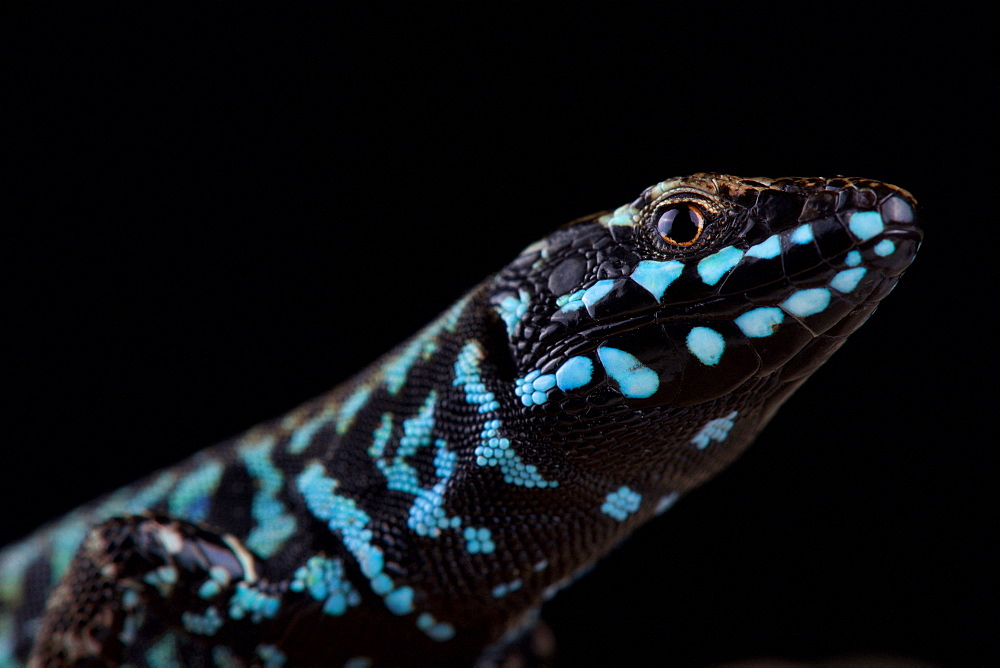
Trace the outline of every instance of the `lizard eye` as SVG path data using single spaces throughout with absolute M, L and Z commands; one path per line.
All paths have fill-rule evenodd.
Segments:
M 656 228 L 663 240 L 672 245 L 689 246 L 697 240 L 703 229 L 705 217 L 701 209 L 690 203 L 673 203 L 660 210 L 656 222 Z

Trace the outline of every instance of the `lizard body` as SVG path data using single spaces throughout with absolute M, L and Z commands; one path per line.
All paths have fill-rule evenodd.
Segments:
M 865 179 L 744 178 L 698 173 L 652 185 L 630 204 L 572 222 L 528 247 L 511 263 L 479 285 L 420 332 L 340 387 L 284 415 L 82 508 L 0 553 L 0 659 L 34 665 L 318 665 L 493 664 L 528 636 L 541 606 L 637 528 L 723 468 L 746 448 L 783 402 L 868 317 L 912 260 L 922 237 L 915 225 L 913 198 L 894 186 Z

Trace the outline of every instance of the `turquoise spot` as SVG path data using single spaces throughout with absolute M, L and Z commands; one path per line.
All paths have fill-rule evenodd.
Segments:
M 527 313 L 530 302 L 530 296 L 525 290 L 520 289 L 517 296 L 511 295 L 505 295 L 497 306 L 496 311 L 505 322 L 507 330 L 509 336 L 512 336 L 517 326 L 525 314 Z
M 856 250 L 853 250 L 846 254 L 845 260 L 845 264 L 848 266 L 854 267 L 860 264 L 862 260 L 862 257 L 860 252 Z
M 502 583 L 494 587 L 491 592 L 494 598 L 500 598 L 520 589 L 523 583 L 520 579 L 516 579 L 508 583 Z
M 491 531 L 487 528 L 481 528 L 467 527 L 463 532 L 463 538 L 465 539 L 467 551 L 471 554 L 491 554 L 495 549 L 495 544 L 492 540 Z
M 463 388 L 467 403 L 478 406 L 478 413 L 485 413 L 493 411 L 499 408 L 499 404 L 496 400 L 494 394 L 488 390 L 480 375 L 480 363 L 486 357 L 482 347 L 475 341 L 470 339 L 462 349 L 455 361 L 453 386 Z
M 295 572 L 289 590 L 297 592 L 307 592 L 316 601 L 324 601 L 323 613 L 333 616 L 344 615 L 348 608 L 360 605 L 361 597 L 346 578 L 342 562 L 339 558 L 328 558 L 317 555 L 308 559 L 305 566 L 299 567 Z M 380 574 L 371 581 L 372 590 L 381 595 L 393 587 L 391 581 L 385 574 Z M 389 581 L 386 589 L 382 590 L 375 584 Z
M 373 592 L 381 596 L 386 594 L 393 590 L 394 584 L 391 578 L 386 573 L 381 573 L 373 578 L 370 583 Z
M 282 668 L 287 663 L 287 658 L 284 653 L 279 650 L 275 645 L 269 644 L 262 644 L 257 647 L 257 654 L 260 659 L 264 661 L 264 668 Z
M 383 381 L 390 394 L 397 395 L 405 384 L 411 369 L 419 359 L 427 360 L 436 349 L 437 345 L 436 333 L 439 328 L 439 323 L 435 322 L 430 325 L 413 339 L 400 353 L 382 366 L 381 371 Z
M 560 307 L 560 311 L 565 312 L 574 311 L 584 306 L 582 298 L 586 291 L 584 290 L 578 290 L 574 292 L 562 295 L 556 299 L 556 305 Z
M 223 466 L 219 461 L 208 460 L 182 478 L 168 498 L 168 508 L 170 514 L 182 519 L 196 523 L 204 521 L 208 514 L 213 496 L 223 473 Z
M 617 490 L 606 495 L 604 502 L 601 507 L 601 511 L 606 514 L 619 521 L 624 521 L 630 515 L 638 510 L 641 504 L 642 497 L 639 493 L 635 492 L 626 486 L 622 486 Z
M 598 356 L 609 376 L 616 381 L 622 394 L 631 398 L 645 398 L 653 395 L 659 389 L 659 378 L 656 372 L 642 364 L 636 357 L 624 351 L 609 347 L 602 347 L 597 350 Z
M 293 454 L 301 454 L 310 444 L 315 434 L 324 426 L 328 423 L 332 417 L 330 413 L 324 411 L 307 422 L 303 424 L 292 433 L 287 446 L 289 452 Z
M 481 442 L 474 450 L 476 465 L 481 466 L 499 466 L 505 482 L 529 488 L 558 487 L 558 481 L 550 481 L 543 478 L 534 465 L 525 464 L 513 447 L 509 439 L 501 436 L 502 422 L 498 419 L 486 420 L 480 433 Z M 485 413 L 497 410 L 499 405 L 491 391 L 487 390 L 481 378 L 479 365 L 485 357 L 485 352 L 477 341 L 470 339 L 461 350 L 454 365 L 455 376 L 452 385 L 463 388 L 467 402 L 479 406 L 478 413 Z M 538 399 L 545 400 L 544 391 L 537 389 L 533 383 L 541 378 L 541 373 L 537 370 L 515 381 L 515 392 L 519 391 L 523 403 L 526 396 L 531 403 Z M 549 380 L 540 380 L 540 387 L 548 386 Z
M 611 216 L 607 218 L 604 224 L 609 225 L 633 225 L 635 218 L 635 209 L 629 205 L 623 205 L 615 210 Z
M 594 367 L 592 360 L 590 358 L 582 356 L 576 356 L 569 359 L 561 365 L 555 374 L 555 381 L 557 386 L 564 391 L 575 389 L 589 383 L 592 379 Z
M 181 666 L 178 650 L 178 641 L 177 636 L 172 633 L 167 633 L 162 638 L 157 641 L 143 654 L 148 666 Z M 8 658 L 4 655 L 0 655 L 0 659 L 11 662 L 9 663 L 4 662 L 2 665 L 16 665 L 13 661 L 13 657 Z
M 777 307 L 758 307 L 735 318 L 735 323 L 746 336 L 756 338 L 771 336 L 784 319 L 784 313 Z
M 233 619 L 239 620 L 245 618 L 249 613 L 252 623 L 258 623 L 263 619 L 273 619 L 277 614 L 280 607 L 280 601 L 277 596 L 258 590 L 240 581 L 235 593 L 230 600 L 229 616 Z
M 710 328 L 701 326 L 692 328 L 686 339 L 686 344 L 689 350 L 693 354 L 705 365 L 712 366 L 718 363 L 725 349 L 725 339 L 720 333 Z
M 794 243 L 800 245 L 810 243 L 813 239 L 813 232 L 811 226 L 808 224 L 803 224 L 794 230 L 790 236 L 790 240 Z
M 585 291 L 581 298 L 583 303 L 590 309 L 594 304 L 610 292 L 614 285 L 614 279 L 604 279 L 596 283 Z
M 547 391 L 556 386 L 556 379 L 554 374 L 546 374 L 542 375 L 540 371 L 534 370 L 523 377 L 515 380 L 515 392 L 516 396 L 520 397 L 522 404 L 527 407 L 544 403 L 547 399 Z
M 721 278 L 725 274 L 736 266 L 744 255 L 743 251 L 731 246 L 723 249 L 714 254 L 703 259 L 698 263 L 697 268 L 698 272 L 701 277 L 703 282 L 708 285 L 715 285 Z
M 864 267 L 856 267 L 852 269 L 843 270 L 837 273 L 831 281 L 830 286 L 835 289 L 844 294 L 852 292 L 856 287 L 868 270 Z
M 831 294 L 827 288 L 814 288 L 796 291 L 780 304 L 781 308 L 793 316 L 806 317 L 821 312 L 830 304 Z
M 296 487 L 302 495 L 306 505 L 313 516 L 327 523 L 330 529 L 340 535 L 342 542 L 355 558 L 366 578 L 371 579 L 383 571 L 384 559 L 381 549 L 371 544 L 372 534 L 369 525 L 371 520 L 365 511 L 357 507 L 356 500 L 333 493 L 338 484 L 336 479 L 327 476 L 324 466 L 318 462 L 312 462 L 296 477 Z
M 773 235 L 759 244 L 753 246 L 746 251 L 746 256 L 764 259 L 772 259 L 778 256 L 781 250 L 780 239 L 779 235 Z
M 414 592 L 412 588 L 405 586 L 392 591 L 384 597 L 385 604 L 390 611 L 396 615 L 404 615 L 413 611 L 413 598 Z
M 665 261 L 643 260 L 636 267 L 630 278 L 648 291 L 659 301 L 670 284 L 680 276 L 684 267 L 683 263 L 675 260 Z
M 860 240 L 864 241 L 880 233 L 884 230 L 884 222 L 880 214 L 876 211 L 854 212 L 848 223 L 850 231 Z
M 247 547 L 260 557 L 269 558 L 278 552 L 295 532 L 297 524 L 295 517 L 286 511 L 285 505 L 278 497 L 280 492 L 284 487 L 284 473 L 271 461 L 271 455 L 274 445 L 273 439 L 267 438 L 261 441 L 243 446 L 239 449 L 239 454 L 249 474 L 254 480 L 256 490 L 251 503 L 251 515 L 255 522 L 245 542 Z
M 345 434 L 350 427 L 358 411 L 367 403 L 373 388 L 368 385 L 362 385 L 355 390 L 344 402 L 338 416 L 336 426 L 336 432 L 341 435 Z
M 208 607 L 203 614 L 199 614 L 188 612 L 182 613 L 181 617 L 182 625 L 187 632 L 196 635 L 210 636 L 215 634 L 224 622 L 215 607 Z
M 453 638 L 455 634 L 455 630 L 453 626 L 446 622 L 438 622 L 430 613 L 424 612 L 419 615 L 416 621 L 417 627 L 432 639 L 439 642 L 443 642 Z
M 704 450 L 713 442 L 720 443 L 726 440 L 735 423 L 735 419 L 738 415 L 738 411 L 733 411 L 725 417 L 709 420 L 695 436 L 691 439 L 691 443 L 696 446 L 699 450 Z
M 888 239 L 883 239 L 873 249 L 876 254 L 882 257 L 888 256 L 894 252 L 896 248 L 894 242 Z

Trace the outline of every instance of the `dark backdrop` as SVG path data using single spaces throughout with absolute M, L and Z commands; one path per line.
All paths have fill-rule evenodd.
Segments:
M 546 608 L 566 665 L 695 665 L 750 656 L 818 657 L 872 651 L 960 666 L 999 662 L 996 527 L 995 343 L 996 179 L 994 132 L 996 61 L 986 62 L 986 17 L 915 10 L 836 9 L 799 15 L 790 10 L 680 10 L 664 4 L 367 4 L 365 9 L 296 4 L 37 3 L 9 13 L 3 23 L 5 59 L 3 229 L 3 352 L 2 539 L 17 537 L 42 521 L 325 391 L 408 335 L 531 241 L 567 220 L 629 201 L 645 186 L 669 176 L 707 169 L 745 175 L 865 175 L 909 188 L 923 204 L 928 233 L 917 262 L 873 319 L 793 398 L 739 463 L 649 526 Z

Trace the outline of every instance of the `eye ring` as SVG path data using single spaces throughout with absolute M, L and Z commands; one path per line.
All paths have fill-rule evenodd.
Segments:
M 705 225 L 705 215 L 701 208 L 689 202 L 675 202 L 662 207 L 655 213 L 654 226 L 662 240 L 674 246 L 692 246 L 700 237 Z

